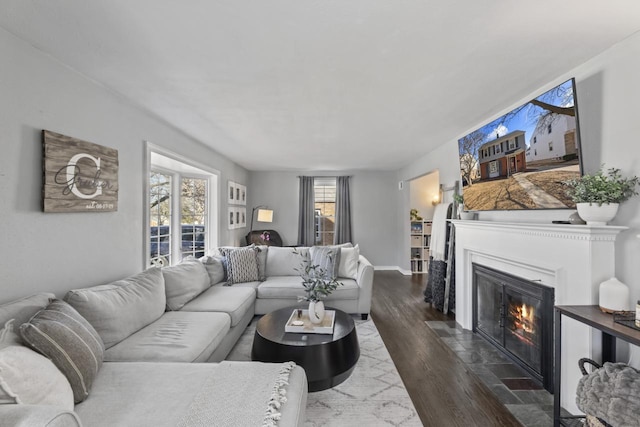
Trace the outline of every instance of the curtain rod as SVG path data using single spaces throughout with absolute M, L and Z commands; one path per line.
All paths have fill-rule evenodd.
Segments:
M 350 175 L 343 175 L 335 176 L 325 175 L 327 176 L 319 175 L 305 175 L 301 176 L 296 176 L 299 178 L 304 177 L 323 178 L 333 178 L 344 177 L 348 177 L 350 178 L 354 176 Z

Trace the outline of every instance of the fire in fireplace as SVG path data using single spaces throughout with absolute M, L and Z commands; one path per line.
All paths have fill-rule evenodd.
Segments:
M 510 304 L 509 309 L 509 316 L 513 319 L 511 323 L 510 330 L 514 335 L 519 337 L 529 345 L 534 345 L 534 338 L 536 335 L 535 312 L 535 307 L 523 303 L 520 305 L 514 304 Z
M 477 264 L 473 264 L 473 330 L 503 352 L 527 371 L 549 391 L 553 391 L 553 315 L 554 289 L 549 287 Z

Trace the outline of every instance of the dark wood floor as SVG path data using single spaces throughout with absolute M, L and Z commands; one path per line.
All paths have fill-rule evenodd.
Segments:
M 505 408 L 491 392 L 439 338 L 435 332 L 423 323 L 427 320 L 452 320 L 423 302 L 423 292 L 426 275 L 405 276 L 396 271 L 376 271 L 374 277 L 373 297 L 371 315 L 410 395 L 422 423 L 426 426 L 521 426 L 514 416 Z

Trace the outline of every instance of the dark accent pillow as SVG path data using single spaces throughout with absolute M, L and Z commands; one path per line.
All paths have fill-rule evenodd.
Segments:
M 55 299 L 44 309 L 35 314 L 29 321 L 20 326 L 20 333 L 24 342 L 32 348 L 50 359 L 65 376 L 71 385 L 75 403 L 81 402 L 88 396 L 95 378 L 103 362 L 104 345 L 99 335 L 91 325 L 72 307 L 64 301 Z
M 336 279 L 338 276 L 340 262 L 341 248 L 337 247 L 318 246 L 314 246 L 309 248 L 310 259 L 311 265 L 317 266 L 325 272 L 325 277 L 329 279 Z

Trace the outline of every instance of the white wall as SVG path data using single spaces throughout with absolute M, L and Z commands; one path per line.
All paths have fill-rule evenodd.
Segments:
M 159 120 L 141 111 L 109 90 L 97 85 L 0 29 L 0 56 L 3 60 L 0 69 L 0 126 L 2 130 L 0 164 L 0 270 L 0 302 L 45 290 L 53 291 L 61 297 L 67 289 L 100 284 L 140 271 L 143 267 L 143 198 L 145 139 L 221 171 L 220 184 L 225 189 L 228 178 L 245 183 L 248 177 L 247 171 Z M 113 148 L 119 150 L 119 209 L 112 213 L 43 213 L 41 207 L 42 163 L 41 132 L 43 128 Z M 237 244 L 246 230 L 228 231 L 224 225 L 220 230 L 220 244 Z M 226 200 L 223 196 L 220 207 L 226 213 Z
M 255 223 L 254 229 L 274 229 L 280 234 L 285 245 L 293 245 L 297 243 L 299 183 L 298 176 L 302 175 L 317 176 L 351 175 L 351 198 L 353 241 L 359 244 L 361 253 L 373 264 L 380 267 L 397 266 L 396 245 L 397 235 L 401 232 L 397 227 L 397 209 L 401 193 L 398 189 L 395 172 L 363 171 L 320 172 L 316 171 L 300 172 L 255 172 L 250 173 L 250 183 L 248 191 L 252 203 L 247 209 L 260 205 L 265 205 L 274 210 L 273 223 Z
M 575 76 L 582 146 L 583 161 L 587 171 L 594 172 L 602 162 L 608 167 L 619 167 L 625 175 L 640 175 L 640 123 L 638 119 L 640 91 L 640 32 L 564 75 L 510 106 L 468 129 L 461 132 L 459 136 L 464 135 L 561 82 Z M 640 197 L 635 197 L 621 205 L 618 215 L 611 224 L 629 227 L 628 231 L 621 234 L 616 241 L 616 277 L 630 287 L 630 309 L 640 297 L 640 268 L 638 263 L 640 250 Z M 452 140 L 399 171 L 401 180 L 439 168 L 441 172 L 441 180 L 446 186 L 459 178 L 457 148 L 457 142 Z M 478 219 L 487 220 L 522 222 L 549 222 L 553 220 L 565 220 L 574 211 L 562 210 L 537 211 L 482 212 Z

